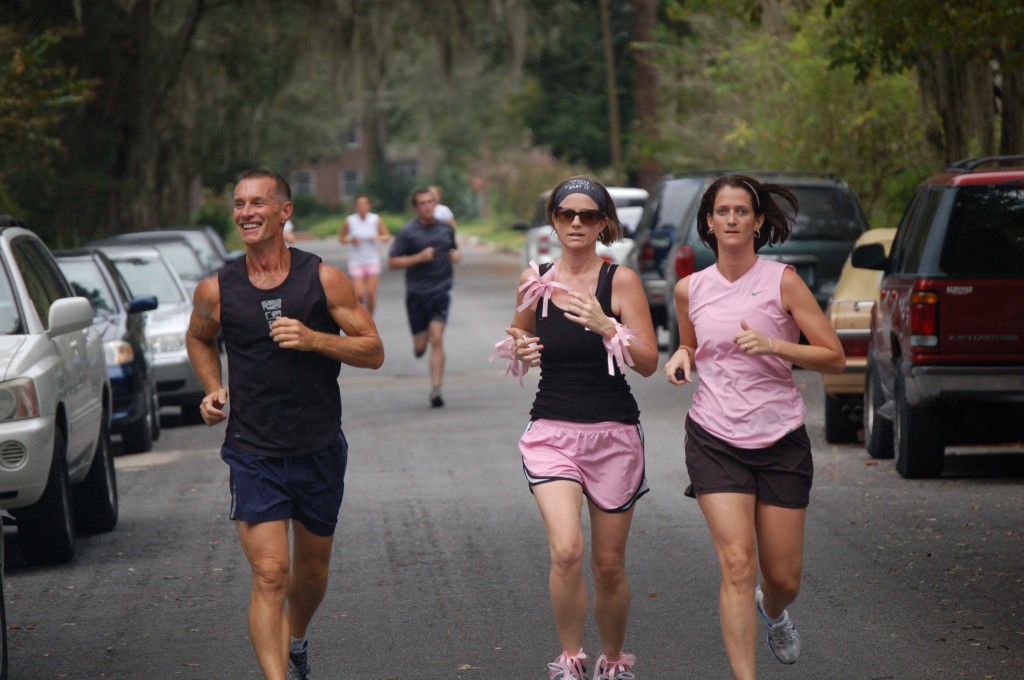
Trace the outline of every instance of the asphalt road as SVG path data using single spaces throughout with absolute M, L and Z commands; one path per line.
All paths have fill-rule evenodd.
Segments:
M 344 427 L 352 449 L 328 595 L 310 631 L 317 680 L 540 679 L 558 649 L 547 601 L 548 552 L 540 519 L 522 474 L 517 447 L 538 376 L 531 370 L 523 390 L 486 357 L 510 318 L 519 257 L 469 245 L 458 271 L 448 337 L 449 366 L 445 409 L 429 409 L 426 360 L 414 360 L 405 323 L 401 274 L 384 274 L 377 319 L 388 357 L 379 372 L 343 368 Z M 759 652 L 759 677 L 804 680 L 1024 678 L 1024 455 L 1019 448 L 965 450 L 951 456 L 942 480 L 903 481 L 886 460 L 874 465 L 861 446 L 829 446 L 823 440 L 821 385 L 817 375 L 800 371 L 817 469 L 807 529 L 806 573 L 800 598 L 790 610 L 805 642 L 799 663 L 785 668 Z M 141 680 L 172 678 L 260 678 L 245 631 L 249 573 L 228 515 L 227 469 L 217 457 L 224 427 L 181 426 L 168 408 L 163 437 L 151 454 L 117 457 L 122 519 L 114 532 L 80 539 L 75 563 L 41 570 L 21 563 L 16 530 L 7 528 L 7 598 L 11 679 L 106 678 Z M 729 678 L 717 622 L 718 568 L 698 504 L 686 498 L 681 423 L 692 392 L 672 389 L 658 374 L 649 379 L 629 377 L 643 412 L 651 493 L 638 503 L 630 546 L 633 602 L 627 648 L 640 658 L 634 671 L 641 680 Z M 303 243 L 332 263 L 342 263 L 341 246 L 328 242 Z M 598 633 L 589 625 L 586 649 L 596 655 Z

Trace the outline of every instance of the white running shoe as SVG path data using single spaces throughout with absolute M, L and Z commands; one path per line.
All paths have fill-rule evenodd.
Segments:
M 616 661 L 610 662 L 605 654 L 601 653 L 595 665 L 593 680 L 635 680 L 635 675 L 631 672 L 631 668 L 635 665 L 637 661 L 635 656 L 631 654 L 621 653 Z
M 796 662 L 801 652 L 801 642 L 799 633 L 795 625 L 789 617 L 788 610 L 784 610 L 781 618 L 774 622 L 767 616 L 763 608 L 763 593 L 759 585 L 756 589 L 756 602 L 758 611 L 767 628 L 766 645 L 776 659 L 783 664 L 792 664 Z
M 549 674 L 549 680 L 586 680 L 586 666 L 587 656 L 581 649 L 578 654 L 574 656 L 569 656 L 563 652 L 554 662 L 548 664 Z

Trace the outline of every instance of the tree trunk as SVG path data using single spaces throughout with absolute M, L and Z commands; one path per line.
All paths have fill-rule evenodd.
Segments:
M 635 0 L 633 22 L 633 49 L 635 68 L 634 93 L 635 118 L 638 134 L 635 144 L 635 166 L 637 170 L 637 184 L 643 188 L 650 189 L 660 177 L 663 171 L 657 160 L 653 157 L 652 150 L 658 146 L 658 114 L 657 73 L 649 51 L 655 42 L 655 32 L 657 17 L 658 0 Z
M 1000 155 L 1019 155 L 1024 154 L 1024 58 L 1024 54 L 1017 54 L 1015 59 L 1001 59 L 1001 90 L 1000 94 L 1001 112 L 1001 135 L 999 151 Z
M 610 21 L 609 0 L 599 0 L 601 19 L 606 79 L 607 98 L 609 117 L 609 142 L 613 169 L 614 183 L 621 186 L 623 182 L 622 171 L 621 128 L 618 103 L 617 80 L 614 52 L 612 43 Z

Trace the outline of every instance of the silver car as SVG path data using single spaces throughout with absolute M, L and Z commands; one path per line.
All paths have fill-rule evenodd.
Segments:
M 153 247 L 140 245 L 100 245 L 100 249 L 112 260 L 135 296 L 155 296 L 158 301 L 158 308 L 147 313 L 146 337 L 153 353 L 152 363 L 161 406 L 181 406 L 182 422 L 188 424 L 200 424 L 199 404 L 205 395 L 204 388 L 192 368 L 185 345 L 185 336 L 192 310 L 192 300 L 180 278 L 162 254 Z
M 110 392 L 102 340 L 92 325 L 93 311 L 88 299 L 75 296 L 46 246 L 33 232 L 15 225 L 14 219 L 0 215 L 0 507 L 11 511 L 17 521 L 20 547 L 27 562 L 34 565 L 65 563 L 74 557 L 76 528 L 85 531 L 108 531 L 116 525 L 118 514 L 116 475 L 109 447 Z

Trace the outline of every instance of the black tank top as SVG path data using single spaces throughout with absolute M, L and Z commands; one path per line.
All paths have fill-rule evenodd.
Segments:
M 341 424 L 341 401 L 338 379 L 341 363 L 315 352 L 281 349 L 270 337 L 269 324 L 280 315 L 297 319 L 313 330 L 335 334 L 341 331 L 330 315 L 319 275 L 320 257 L 292 248 L 289 273 L 283 283 L 271 290 L 261 290 L 250 283 L 244 256 L 229 263 L 219 272 L 221 325 L 227 351 L 230 411 L 224 444 L 233 449 L 256 455 L 279 457 L 307 454 L 326 448 L 338 437 Z
M 625 377 L 616 365 L 614 376 L 608 374 L 607 355 L 601 336 L 565 318 L 564 312 L 551 301 L 546 319 L 541 316 L 542 305 L 538 303 L 536 313 L 536 333 L 543 347 L 538 391 L 530 413 L 532 420 L 541 418 L 586 423 L 613 421 L 633 424 L 639 422 L 639 410 Z M 611 310 L 612 280 L 618 265 L 603 263 L 599 274 L 596 295 L 606 315 L 617 320 Z M 540 266 L 542 275 L 550 268 L 549 264 Z

